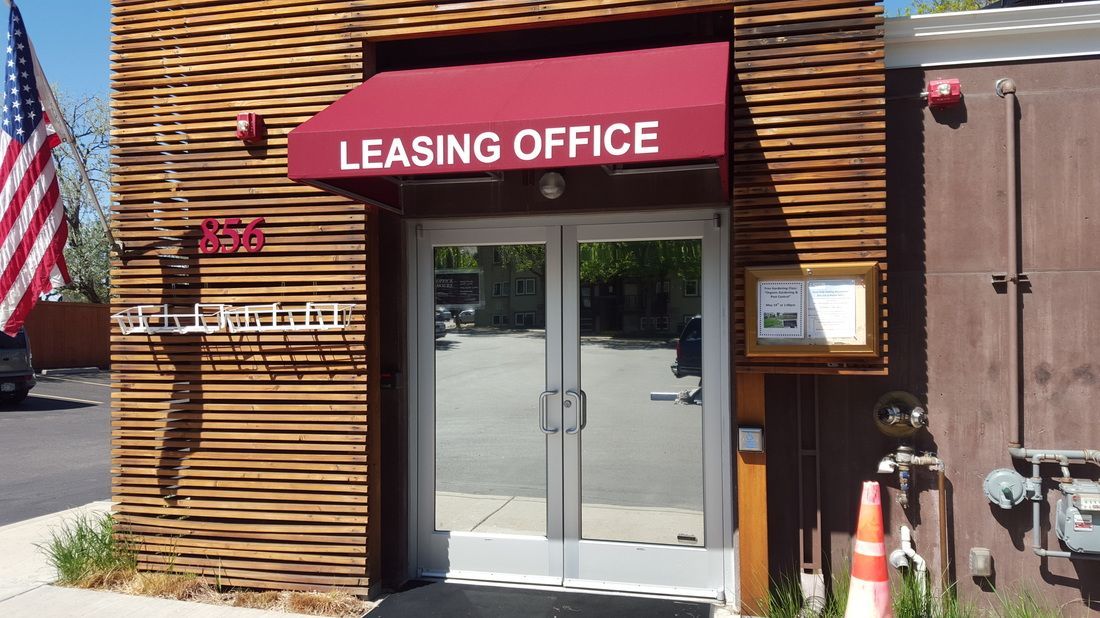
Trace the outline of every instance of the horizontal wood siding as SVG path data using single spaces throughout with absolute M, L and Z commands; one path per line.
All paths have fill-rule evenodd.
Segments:
M 142 567 L 218 575 L 222 584 L 274 588 L 347 588 L 363 591 L 372 583 L 369 565 L 377 562 L 377 524 L 372 526 L 378 477 L 367 445 L 380 415 L 367 379 L 374 351 L 368 321 L 380 303 L 401 301 L 373 298 L 368 283 L 372 215 L 362 206 L 286 180 L 286 134 L 361 82 L 364 73 L 363 42 L 700 10 L 729 5 L 725 0 L 667 1 L 612 0 L 425 2 L 420 1 L 206 0 L 112 0 L 112 103 L 113 227 L 128 253 L 113 262 L 112 281 L 117 310 L 141 303 L 250 303 L 336 301 L 358 304 L 355 325 L 347 333 L 179 336 L 112 335 L 111 359 L 115 367 L 112 419 L 113 494 L 121 526 L 139 539 Z M 199 223 L 206 217 L 251 219 L 263 216 L 267 245 L 260 254 L 205 255 L 198 253 Z M 245 149 L 233 134 L 238 110 L 262 113 L 270 135 L 264 145 Z
M 746 358 L 744 267 L 822 262 L 879 260 L 881 264 L 883 307 L 886 294 L 886 215 L 885 78 L 882 7 L 872 0 L 739 0 L 734 3 L 734 49 L 732 106 L 735 312 L 735 362 L 737 371 L 781 373 L 886 373 L 887 357 L 875 360 Z M 883 342 L 888 341 L 883 313 Z
M 27 317 L 25 327 L 30 340 L 35 370 L 63 368 L 96 367 L 107 368 L 110 363 L 110 306 L 99 304 L 60 302 L 39 302 Z

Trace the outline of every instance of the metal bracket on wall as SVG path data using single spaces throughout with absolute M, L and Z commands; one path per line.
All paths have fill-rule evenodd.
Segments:
M 991 276 L 991 284 L 1000 291 L 1005 290 L 1010 279 L 1006 273 L 993 273 Z M 1028 273 L 1019 273 L 1016 277 L 1016 283 L 1027 288 L 1030 284 Z

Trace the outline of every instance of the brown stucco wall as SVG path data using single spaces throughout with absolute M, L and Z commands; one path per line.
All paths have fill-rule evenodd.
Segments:
M 890 376 L 885 378 L 817 377 L 820 424 L 823 546 L 835 565 L 849 555 L 861 480 L 877 479 L 889 488 L 885 513 L 893 536 L 903 522 L 915 527 L 916 543 L 935 575 L 942 568 L 934 475 L 918 470 L 908 513 L 896 504 L 896 475 L 876 475 L 876 464 L 895 444 L 874 430 L 870 412 L 878 397 L 891 389 L 909 390 L 928 402 L 931 429 L 917 440 L 918 448 L 937 451 L 947 462 L 951 550 L 960 593 L 979 604 L 993 600 L 988 585 L 970 578 L 966 562 L 971 547 L 989 547 L 994 554 L 996 587 L 1024 584 L 1065 607 L 1066 615 L 1090 614 L 1077 599 L 1098 599 L 1092 610 L 1100 609 L 1100 562 L 1041 560 L 1031 552 L 1031 511 L 1028 503 L 1006 512 L 988 504 L 982 493 L 982 480 L 992 469 L 1014 465 L 1007 454 L 1005 298 L 990 284 L 990 274 L 1006 270 L 1004 101 L 993 93 L 996 78 L 1014 77 L 1019 89 L 1022 222 L 1021 257 L 1032 288 L 1024 297 L 1022 365 L 1024 443 L 1034 448 L 1100 448 L 1100 421 L 1094 404 L 1100 397 L 1100 131 L 1100 57 L 991 66 L 893 70 L 888 73 L 888 168 Z M 795 465 L 769 466 L 769 497 L 773 569 L 797 569 L 798 488 Z M 768 376 L 769 460 L 793 457 L 797 443 L 795 416 L 797 376 Z M 927 79 L 960 77 L 966 98 L 961 109 L 932 115 L 918 96 Z M 803 405 L 812 407 L 814 377 L 802 377 Z M 1073 467 L 1074 476 L 1097 478 L 1097 467 Z M 1045 546 L 1062 550 L 1051 530 Z M 1043 509 L 1044 530 L 1051 524 L 1051 512 Z M 1052 507 L 1058 493 L 1047 493 Z M 1048 478 L 1058 470 L 1044 466 Z

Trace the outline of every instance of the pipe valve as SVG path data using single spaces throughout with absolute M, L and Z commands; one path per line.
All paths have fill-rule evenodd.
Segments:
M 926 408 L 914 395 L 901 391 L 894 391 L 886 394 L 877 402 L 873 411 L 875 424 L 881 432 L 888 436 L 898 438 L 905 438 L 910 437 L 928 424 L 928 416 Z

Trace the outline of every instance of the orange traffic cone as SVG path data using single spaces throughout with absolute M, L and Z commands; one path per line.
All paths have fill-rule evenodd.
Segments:
M 852 573 L 845 618 L 887 618 L 893 616 L 888 578 L 880 490 L 878 482 L 869 481 L 864 483 L 853 554 Z

